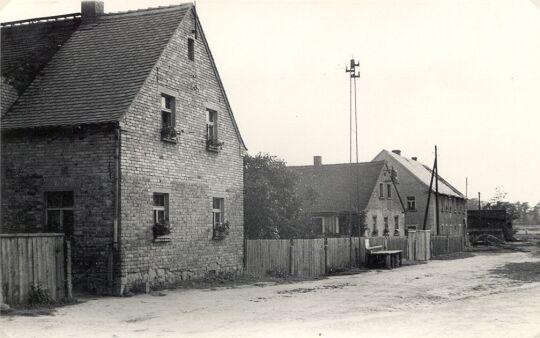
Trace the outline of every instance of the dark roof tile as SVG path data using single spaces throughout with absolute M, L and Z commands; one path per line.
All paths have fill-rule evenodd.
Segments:
M 100 17 L 96 23 L 81 23 L 43 69 L 14 105 L 2 119 L 2 128 L 20 128 L 106 122 L 118 121 L 127 110 L 158 59 L 169 40 L 192 5 L 186 4 L 158 9 L 151 9 L 124 13 L 106 14 Z M 4 62 L 4 49 L 1 60 Z
M 366 208 L 376 185 L 379 176 L 385 165 L 384 161 L 353 164 L 338 164 L 322 165 L 318 167 L 310 166 L 294 166 L 288 167 L 298 174 L 301 187 L 314 189 L 317 193 L 318 197 L 314 205 L 308 207 L 309 211 L 314 212 L 332 212 L 355 211 L 354 206 L 354 195 L 358 196 L 357 204 L 360 211 Z M 356 181 L 358 177 L 358 189 L 356 186 Z

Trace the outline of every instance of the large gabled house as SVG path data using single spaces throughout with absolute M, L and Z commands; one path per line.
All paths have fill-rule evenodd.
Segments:
M 2 188 L 2 232 L 63 232 L 71 242 L 74 285 L 98 293 L 122 294 L 130 290 L 177 283 L 184 279 L 198 278 L 219 273 L 241 272 L 243 255 L 243 179 L 242 158 L 245 148 L 206 39 L 193 4 L 187 4 L 118 13 L 104 13 L 102 1 L 83 1 L 81 13 L 3 23 L 1 30 L 2 99 L 1 144 Z
M 372 161 L 379 161 L 384 160 L 397 174 L 396 178 L 406 206 L 407 212 L 405 218 L 405 224 L 408 228 L 417 229 L 423 229 L 425 214 L 427 206 L 432 171 L 430 167 L 421 163 L 416 157 L 409 158 L 402 156 L 400 150 L 382 150 Z M 432 190 L 426 223 L 426 229 L 431 231 L 433 235 L 465 235 L 466 231 L 466 201 L 465 196 L 454 187 L 446 180 L 439 175 L 438 189 L 439 211 L 439 226 L 437 229 L 436 220 L 436 214 L 435 183 L 433 183 Z
M 321 156 L 315 156 L 313 165 L 288 167 L 298 176 L 300 189 L 310 189 L 315 195 L 314 201 L 304 201 L 304 209 L 311 215 L 314 234 L 329 236 L 348 236 L 352 235 L 377 236 L 393 236 L 404 235 L 404 211 L 397 185 L 393 182 L 392 173 L 385 161 L 369 162 L 364 163 L 322 164 Z

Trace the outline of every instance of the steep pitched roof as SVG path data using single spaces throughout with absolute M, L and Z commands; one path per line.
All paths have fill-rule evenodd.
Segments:
M 288 167 L 299 175 L 300 186 L 311 188 L 317 192 L 318 197 L 314 205 L 309 208 L 311 212 L 333 212 L 354 211 L 352 200 L 356 194 L 357 198 L 358 210 L 364 210 L 367 206 L 377 183 L 378 178 L 385 165 L 384 161 L 353 164 L 333 164 L 316 166 L 294 166 Z M 358 176 L 358 190 L 356 186 L 356 180 Z
M 22 128 L 108 122 L 118 121 L 128 109 L 167 44 L 187 12 L 193 7 L 192 3 L 174 6 L 120 13 L 103 14 L 96 22 L 82 22 L 46 65 L 39 74 L 2 119 L 2 128 Z M 6 51 L 2 48 L 2 60 Z
M 385 159 L 386 156 L 393 159 L 413 175 L 417 177 L 420 181 L 422 183 L 428 188 L 431 180 L 432 170 L 431 168 L 419 162 L 419 161 L 410 159 L 387 150 L 382 150 L 374 159 L 374 161 L 379 161 Z M 439 193 L 442 194 L 455 197 L 464 198 L 464 195 L 460 192 L 444 179 L 439 175 Z
M 36 22 L 31 24 L 17 24 L 6 23 L 2 24 L 1 33 L 1 63 L 0 67 L 2 76 L 5 77 L 18 91 L 20 95 L 33 80 L 35 76 L 66 41 L 77 28 L 80 23 L 80 15 L 72 15 L 67 18 L 62 18 L 61 20 Z

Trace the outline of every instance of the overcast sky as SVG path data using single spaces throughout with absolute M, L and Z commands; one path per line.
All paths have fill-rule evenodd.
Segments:
M 240 129 L 250 153 L 267 152 L 282 158 L 292 165 L 311 164 L 313 155 L 322 155 L 324 163 L 349 162 L 349 79 L 344 70 L 352 56 L 360 61 L 361 77 L 358 81 L 359 141 L 360 161 L 370 161 L 382 149 L 401 149 L 404 156 L 417 156 L 421 162 L 432 166 L 435 143 L 439 148 L 439 173 L 465 194 L 465 178 L 469 179 L 469 197 L 474 197 L 479 190 L 486 199 L 492 196 L 496 186 L 502 186 L 511 201 L 527 201 L 535 205 L 540 199 L 540 0 L 509 0 L 463 1 L 456 0 L 288 1 L 281 0 L 251 1 L 198 0 L 197 9 Z M 1 0 L 0 20 L 7 21 L 81 11 L 79 0 Z M 111 12 L 179 3 L 169 0 L 105 0 L 105 11 Z

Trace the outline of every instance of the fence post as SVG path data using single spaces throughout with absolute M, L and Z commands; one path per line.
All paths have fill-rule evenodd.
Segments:
M 328 243 L 327 237 L 325 237 L 324 240 L 324 260 L 325 272 L 325 276 L 328 272 L 327 261 Z
M 451 236 L 447 235 L 446 248 L 446 253 L 449 254 L 450 252 L 450 237 Z
M 291 238 L 290 241 L 289 258 L 289 272 L 292 277 L 293 274 L 293 253 L 294 239 Z
M 68 300 L 70 300 L 73 298 L 72 291 L 72 281 L 71 260 L 71 244 L 69 240 L 65 240 L 65 261 L 66 265 L 65 269 L 66 277 L 66 286 L 65 284 L 66 290 L 66 295 Z
M 243 266 L 245 272 L 247 269 L 247 240 L 244 236 L 243 243 Z
M 349 239 L 349 268 L 352 267 L 353 263 L 352 262 L 352 248 L 353 250 L 352 243 L 352 237 L 350 234 Z

